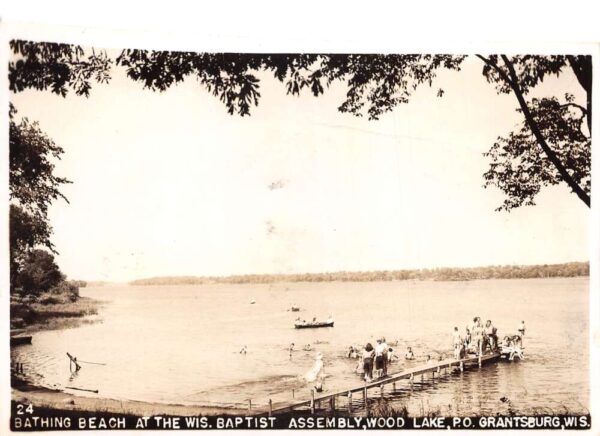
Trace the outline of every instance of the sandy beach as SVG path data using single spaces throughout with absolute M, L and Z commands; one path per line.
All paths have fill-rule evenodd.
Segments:
M 84 413 L 89 412 L 97 414 L 99 412 L 135 417 L 160 415 L 179 416 L 207 416 L 242 415 L 246 414 L 247 410 L 225 407 L 201 406 L 195 406 L 176 404 L 163 404 L 129 400 L 120 400 L 101 398 L 81 397 L 59 390 L 54 390 L 29 384 L 21 380 L 21 385 L 12 387 L 12 401 L 26 405 L 32 404 L 34 409 L 38 408 L 49 409 L 58 412 Z

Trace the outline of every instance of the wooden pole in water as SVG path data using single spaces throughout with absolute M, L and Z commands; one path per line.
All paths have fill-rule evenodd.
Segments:
M 368 396 L 367 391 L 367 386 L 365 381 L 365 386 L 363 392 L 363 400 L 365 409 L 367 409 L 368 405 L 367 396 Z
M 411 373 L 410 376 L 409 380 L 410 388 L 411 392 L 413 390 L 414 374 L 415 373 Z
M 393 382 L 392 386 L 393 388 L 394 393 L 396 390 L 396 382 Z
M 350 390 L 348 393 L 348 413 L 352 413 L 352 393 Z
M 335 411 L 335 396 L 331 396 L 333 397 L 330 397 L 330 407 L 332 411 Z
M 315 412 L 315 400 L 314 395 L 315 397 L 314 389 L 311 389 L 311 414 L 314 414 Z
M 271 417 L 272 413 L 272 399 L 269 399 L 269 412 L 268 416 Z
M 292 397 L 295 398 L 295 391 L 296 390 L 292 389 Z
M 383 399 L 384 393 L 384 385 L 382 382 L 380 385 L 380 395 L 381 399 Z
M 251 410 L 251 399 L 248 399 L 248 410 Z
M 462 373 L 464 370 L 464 363 L 461 359 L 460 364 L 460 372 Z
M 478 359 L 478 365 L 480 369 L 482 366 L 482 361 L 481 354 L 479 354 Z

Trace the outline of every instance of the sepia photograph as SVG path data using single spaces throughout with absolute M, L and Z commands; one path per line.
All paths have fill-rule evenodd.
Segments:
M 17 39 L 8 42 L 8 188 L 10 333 L 10 408 L 10 419 L 0 431 L 236 429 L 591 429 L 590 292 L 593 50 L 446 52 L 348 52 L 189 51 L 77 44 L 72 41 Z

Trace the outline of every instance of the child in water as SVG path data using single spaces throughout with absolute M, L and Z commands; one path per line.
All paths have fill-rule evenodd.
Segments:
M 404 356 L 406 360 L 414 360 L 414 354 L 411 347 L 407 347 L 407 351 Z

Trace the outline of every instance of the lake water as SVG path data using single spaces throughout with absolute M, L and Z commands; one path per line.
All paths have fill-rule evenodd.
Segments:
M 517 413 L 530 413 L 546 408 L 556 411 L 587 412 L 589 404 L 588 325 L 588 278 L 560 278 L 556 279 L 496 280 L 461 282 L 432 282 L 410 281 L 354 283 L 288 283 L 268 285 L 223 285 L 146 287 L 114 286 L 82 289 L 82 295 L 106 301 L 100 313 L 101 322 L 72 329 L 35 333 L 32 346 L 15 347 L 11 352 L 13 359 L 25 362 L 26 372 L 40 384 L 63 388 L 67 386 L 99 390 L 99 397 L 185 404 L 218 404 L 245 403 L 250 397 L 254 404 L 291 398 L 293 388 L 295 397 L 306 397 L 311 386 L 300 378 L 312 367 L 317 350 L 324 355 L 327 391 L 361 384 L 360 377 L 353 372 L 356 362 L 344 357 L 349 344 L 363 344 L 385 335 L 389 343 L 398 340 L 399 355 L 410 345 L 419 359 L 426 355 L 451 354 L 451 333 L 455 324 L 462 332 L 474 315 L 493 320 L 500 334 L 515 333 L 519 322 L 525 319 L 527 328 L 525 339 L 526 357 L 524 361 L 502 361 L 452 377 L 399 399 L 413 411 L 438 408 L 444 413 L 455 415 L 487 414 L 505 411 L 508 403 L 498 400 L 506 396 Z M 292 327 L 296 317 L 325 319 L 329 314 L 335 318 L 335 328 L 297 330 Z M 106 365 L 85 364 L 77 374 L 71 375 L 67 351 L 81 359 Z M 400 371 L 407 366 L 402 360 L 391 365 L 390 372 Z M 301 306 L 301 312 L 289 312 L 292 303 Z M 294 343 L 299 351 L 289 354 L 289 343 Z M 245 356 L 238 352 L 244 345 L 248 351 Z M 300 350 L 311 343 L 312 351 Z

